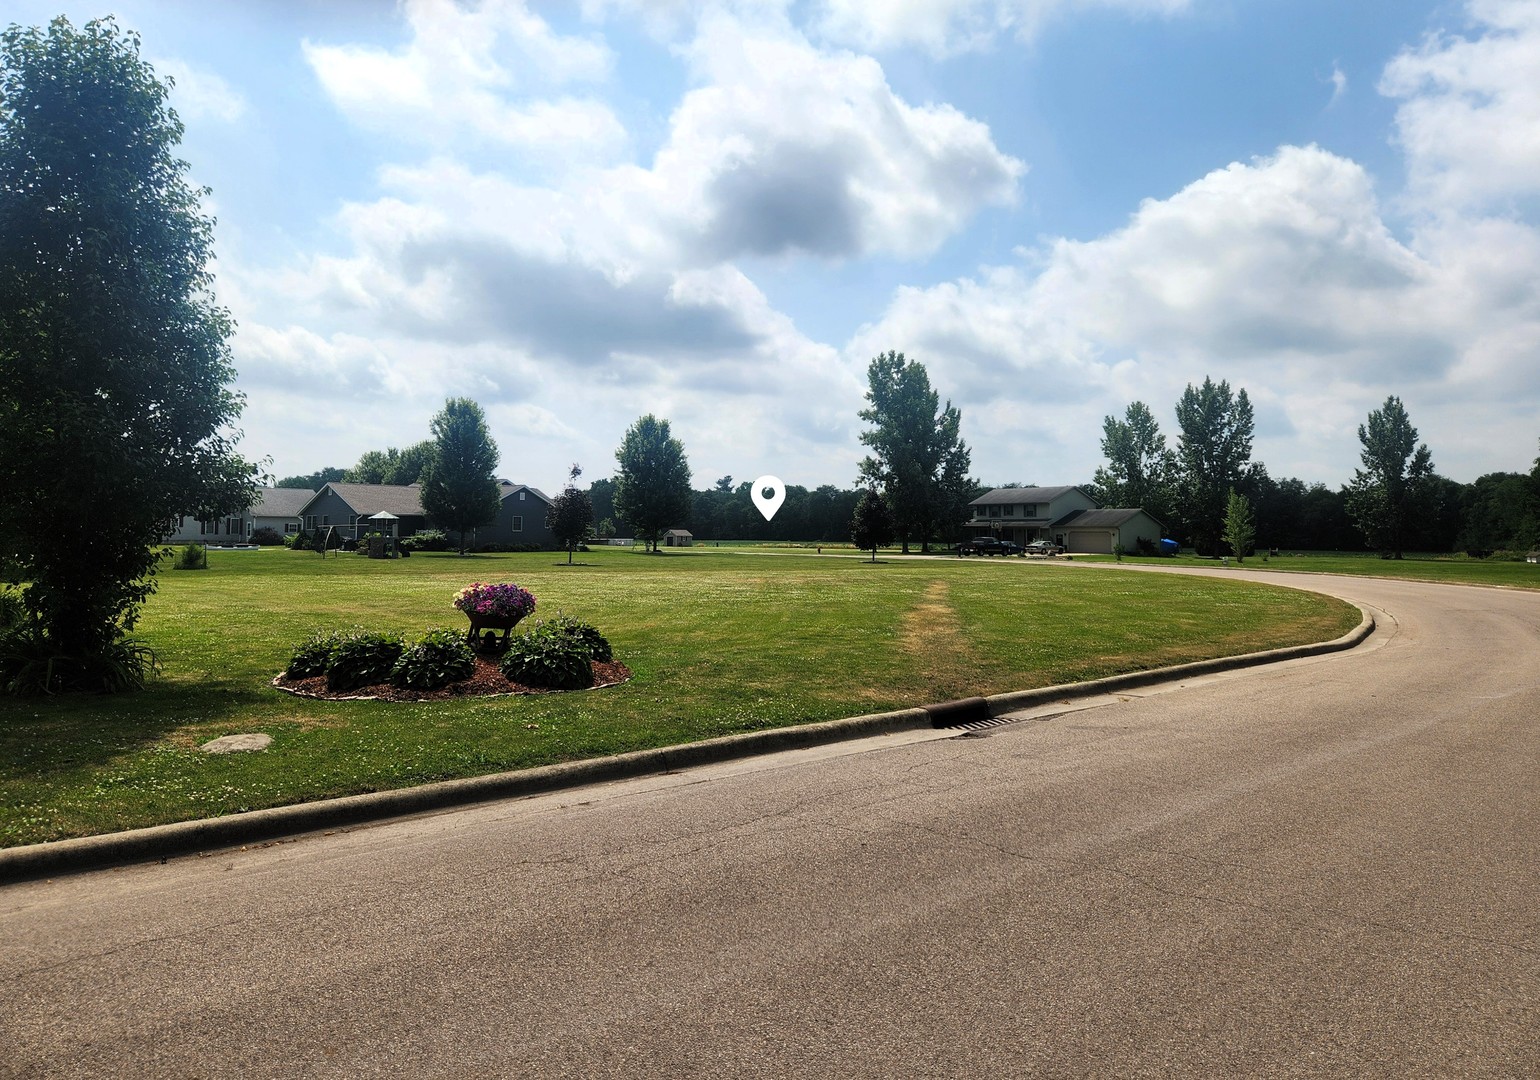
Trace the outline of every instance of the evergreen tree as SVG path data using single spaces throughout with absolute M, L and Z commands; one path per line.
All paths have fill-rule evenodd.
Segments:
M 692 505 L 689 468 L 682 443 L 671 436 L 669 421 L 648 414 L 638 419 L 628 430 L 616 457 L 619 468 L 615 479 L 614 510 L 633 526 L 649 551 L 656 551 L 659 538 L 669 528 L 684 524 L 690 516 Z
M 1223 539 L 1230 548 L 1238 563 L 1243 562 L 1245 556 L 1255 540 L 1255 523 L 1251 506 L 1246 498 L 1232 489 L 1228 496 Z
M 1389 396 L 1381 409 L 1370 411 L 1367 424 L 1358 426 L 1362 468 L 1357 470 L 1348 491 L 1348 509 L 1370 545 L 1387 558 L 1402 559 L 1405 541 L 1415 527 L 1417 511 L 1428 509 L 1428 498 L 1433 492 L 1434 469 L 1427 445 L 1418 445 L 1418 436 L 1398 396 Z
M 227 343 L 234 326 L 212 294 L 213 225 L 175 152 L 184 128 L 167 104 L 168 88 L 139 57 L 140 39 L 105 18 L 77 28 L 61 16 L 44 29 L 13 26 L 0 35 L 0 521 L 36 632 L 32 645 L 53 673 L 48 690 L 67 684 L 108 688 L 138 685 L 146 671 L 146 652 L 122 642 L 151 591 L 167 522 L 185 515 L 207 520 L 238 512 L 256 499 L 256 469 L 238 457 L 227 433 L 243 408 Z
M 448 399 L 444 408 L 432 419 L 433 449 L 421 482 L 421 502 L 428 516 L 440 528 L 457 534 L 459 554 L 465 554 L 472 530 L 495 522 L 500 506 L 500 490 L 494 475 L 499 460 L 497 448 L 488 431 L 483 411 L 477 403 L 467 398 Z

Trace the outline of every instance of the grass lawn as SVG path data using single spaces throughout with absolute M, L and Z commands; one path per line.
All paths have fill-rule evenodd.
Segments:
M 1230 569 L 1312 573 L 1325 573 L 1453 583 L 1540 589 L 1540 565 L 1521 562 L 1469 558 L 1463 555 L 1409 554 L 1400 560 L 1387 560 L 1371 554 L 1320 552 L 1285 553 L 1276 557 L 1250 556 L 1241 564 L 1230 561 Z M 1219 560 L 1188 555 L 1172 558 L 1142 558 L 1125 556 L 1125 561 L 1163 565 L 1187 565 L 1214 568 Z M 1100 561 L 1113 561 L 1111 556 L 1075 556 Z
M 770 557 L 698 548 L 652 556 L 621 549 L 586 552 L 572 568 L 550 553 L 471 556 L 423 554 L 393 562 L 285 551 L 210 552 L 208 571 L 165 571 L 137 631 L 164 663 L 164 675 L 139 694 L 0 701 L 0 846 L 23 844 L 463 777 L 1001 691 L 1034 687 L 1338 636 L 1358 623 L 1357 609 L 1318 596 L 1236 580 L 1078 572 L 1016 560 L 889 560 L 872 566 L 857 558 Z M 477 581 L 518 581 L 538 598 L 537 617 L 562 610 L 598 625 L 636 677 L 624 686 L 580 693 L 409 704 L 310 701 L 283 694 L 268 684 L 312 630 L 357 625 L 414 635 L 431 626 L 465 626 L 450 602 L 456 589 Z M 208 738 L 240 732 L 266 732 L 275 740 L 267 752 L 212 756 L 196 750 Z

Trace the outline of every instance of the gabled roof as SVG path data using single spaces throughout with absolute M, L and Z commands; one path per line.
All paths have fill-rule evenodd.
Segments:
M 315 497 L 316 492 L 308 489 L 286 488 L 262 488 L 258 500 L 247 512 L 253 517 L 298 517 L 306 504 Z
M 419 485 L 378 485 L 335 482 L 325 485 L 316 497 L 329 489 L 343 501 L 355 515 L 368 516 L 384 511 L 403 517 L 423 517 L 426 513 L 421 504 Z
M 535 497 L 549 505 L 553 501 L 540 490 L 528 485 L 517 484 L 504 480 L 499 481 L 501 489 L 500 498 L 505 500 L 522 490 L 532 493 Z
M 1158 525 L 1162 524 L 1140 508 L 1107 508 L 1105 509 L 1084 509 L 1073 512 L 1053 523 L 1055 528 L 1065 526 L 1111 528 L 1119 527 L 1143 513 Z
M 1089 499 L 1089 494 L 1076 486 L 1060 486 L 1056 487 L 1031 487 L 995 489 L 971 501 L 969 506 L 1015 504 L 1049 503 L 1071 491 L 1078 491 Z

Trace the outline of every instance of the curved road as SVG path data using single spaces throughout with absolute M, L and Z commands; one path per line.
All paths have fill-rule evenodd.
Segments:
M 1535 1076 L 1540 1058 L 1540 593 L 1259 573 L 1256 579 L 1319 589 L 1375 608 L 1381 629 L 1359 650 L 1081 704 L 968 736 L 921 733 L 395 822 L 258 848 L 0 889 L 0 1076 L 1169 1076 L 1174 1075 Z

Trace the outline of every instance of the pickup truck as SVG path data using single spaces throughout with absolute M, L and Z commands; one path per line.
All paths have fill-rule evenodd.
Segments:
M 963 543 L 959 547 L 959 554 L 965 556 L 970 554 L 987 556 L 998 555 L 1006 556 L 1022 554 L 1022 547 L 1010 541 L 1003 541 L 994 537 L 978 537 Z

